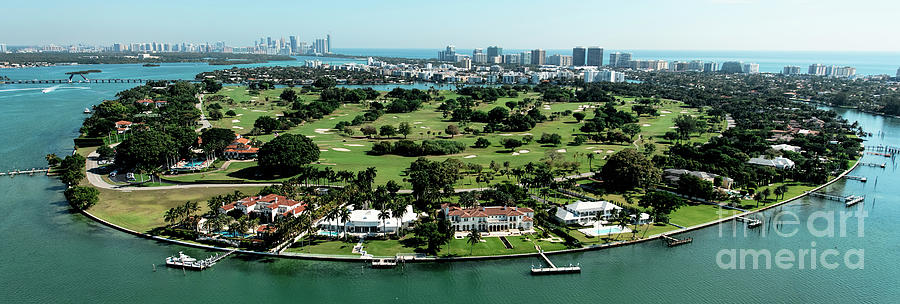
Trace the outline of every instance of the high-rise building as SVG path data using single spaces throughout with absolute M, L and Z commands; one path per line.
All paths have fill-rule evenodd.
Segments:
M 271 37 L 267 37 L 266 40 L 266 46 L 269 48 L 273 48 L 274 46 L 273 41 Z
M 503 56 L 503 63 L 512 64 L 517 64 L 521 63 L 520 54 L 506 54 L 504 55 Z
M 460 65 L 460 67 L 464 69 L 469 70 L 472 68 L 472 61 L 470 58 L 466 57 L 462 57 L 459 61 Z
M 632 56 L 631 53 L 625 53 L 616 52 L 610 53 L 608 65 L 614 67 L 626 67 Z
M 759 73 L 759 64 L 755 63 L 747 63 L 743 65 L 742 69 L 742 73 L 753 74 Z
M 326 54 L 330 54 L 332 51 L 332 42 L 330 34 L 327 34 L 326 37 L 326 48 L 325 52 Z
M 473 54 L 472 58 L 475 63 L 480 63 L 485 64 L 483 63 L 488 63 L 488 58 L 487 54 L 483 53 L 479 53 L 477 54 Z
M 6 53 L 7 51 L 7 45 L 5 44 L 0 44 L 0 53 Z M 900 71 L 899 69 L 898 71 Z
M 826 75 L 826 66 L 821 64 L 811 64 L 808 69 L 808 74 L 813 75 L 822 76 Z
M 743 71 L 743 64 L 742 62 L 734 61 L 730 61 L 728 62 L 724 62 L 721 67 L 721 71 L 725 73 L 742 73 Z
M 798 66 L 785 66 L 783 69 L 783 70 L 782 74 L 787 75 L 797 75 L 801 74 L 801 68 Z
M 541 49 L 536 49 L 531 51 L 531 64 L 536 65 L 544 65 L 545 63 L 546 54 L 545 50 Z
M 603 65 L 603 47 L 589 47 L 587 50 L 586 62 L 585 66 L 598 66 L 598 67 Z
M 291 35 L 293 36 L 289 36 L 290 44 L 290 50 L 291 54 L 295 54 L 299 53 L 299 51 L 297 42 L 298 42 L 297 36 L 295 36 Z
M 530 51 L 526 51 L 521 53 L 520 54 L 520 60 L 519 64 L 525 65 L 529 65 L 532 64 L 532 52 Z
M 584 82 L 588 83 L 593 82 L 625 82 L 625 77 L 624 73 L 603 69 L 599 70 L 591 69 L 586 69 L 583 74 Z
M 581 46 L 577 46 L 573 48 L 572 58 L 573 56 L 573 65 L 576 66 L 584 66 L 585 64 L 586 49 Z
M 833 67 L 829 76 L 843 78 L 849 78 L 855 76 L 856 70 L 855 68 L 847 66 L 843 67 Z
M 448 45 L 445 49 L 444 51 L 439 51 L 438 54 L 438 59 L 441 61 L 449 61 L 454 62 L 457 60 L 456 55 L 455 46 L 451 45 Z
M 573 62 L 573 58 L 572 56 L 555 54 L 549 57 L 547 63 L 551 65 L 562 66 L 572 66 Z
M 703 70 L 703 61 L 699 60 L 693 60 L 688 63 L 687 71 L 693 71 L 702 72 Z
M 703 71 L 706 72 L 717 72 L 719 68 L 719 66 L 717 62 L 705 62 L 703 67 Z
M 487 57 L 490 58 L 495 57 L 499 57 L 503 56 L 502 52 L 502 48 L 497 46 L 489 46 L 487 49 Z
M 896 77 L 899 78 L 900 78 L 900 68 L 898 68 Z
M 316 39 L 313 48 L 314 53 L 323 54 L 329 54 L 330 52 L 330 44 L 329 39 L 330 39 L 330 35 L 328 35 L 329 38 L 322 39 Z

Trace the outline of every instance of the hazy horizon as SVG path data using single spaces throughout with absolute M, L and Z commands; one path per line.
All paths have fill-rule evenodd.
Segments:
M 195 43 L 222 41 L 231 46 L 250 46 L 261 37 L 281 38 L 296 35 L 306 42 L 332 34 L 332 48 L 418 49 L 434 49 L 451 44 L 463 49 L 496 45 L 509 49 L 566 49 L 578 45 L 586 46 L 597 45 L 617 50 L 758 51 L 829 51 L 900 52 L 900 40 L 891 38 L 891 32 L 900 22 L 894 15 L 900 10 L 900 2 L 881 0 L 864 0 L 851 3 L 833 0 L 703 0 L 665 1 L 660 0 L 580 2 L 572 0 L 563 0 L 554 2 L 501 0 L 488 3 L 468 0 L 432 3 L 403 0 L 386 2 L 340 1 L 301 3 L 261 0 L 250 6 L 240 1 L 159 1 L 142 5 L 94 0 L 72 1 L 49 0 L 37 2 L 7 4 L 0 27 L 16 30 L 5 32 L 0 42 L 10 46 L 83 43 L 105 45 L 142 42 Z

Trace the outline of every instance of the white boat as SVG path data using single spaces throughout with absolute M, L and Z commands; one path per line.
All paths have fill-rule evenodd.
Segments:
M 208 267 L 211 267 L 215 263 L 209 263 L 206 261 L 199 261 L 196 259 L 179 252 L 178 254 L 166 258 L 166 265 L 172 267 L 181 268 L 196 269 L 201 270 Z
M 89 108 L 85 108 L 83 112 L 85 114 L 90 114 L 92 113 L 90 109 Z

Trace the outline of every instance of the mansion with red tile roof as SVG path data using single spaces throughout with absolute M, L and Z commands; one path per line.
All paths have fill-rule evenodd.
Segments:
M 120 120 L 122 121 L 119 121 L 115 122 L 115 127 L 118 133 L 123 133 L 129 130 L 133 123 L 129 121 Z
M 239 210 L 244 214 L 253 214 L 269 222 L 274 222 L 275 219 L 288 216 L 295 217 L 303 213 L 306 209 L 306 203 L 289 199 L 284 196 L 274 194 L 270 194 L 265 196 L 255 196 L 247 197 L 223 206 L 219 208 L 219 213 L 227 213 L 235 210 Z
M 512 229 L 527 231 L 533 230 L 534 219 L 534 210 L 522 207 L 511 207 L 503 206 L 483 207 L 461 208 L 457 206 L 451 206 L 445 203 L 442 207 L 442 216 L 451 222 L 452 227 L 454 231 L 468 231 L 475 230 L 487 232 L 500 231 L 506 231 Z
M 155 101 L 151 99 L 143 99 L 135 102 L 136 104 L 141 105 L 146 107 L 155 106 L 156 108 L 160 108 L 166 106 L 168 102 L 166 101 L 161 100 Z
M 236 138 L 230 145 L 226 146 L 224 152 L 224 156 L 229 159 L 251 159 L 256 158 L 260 148 L 252 147 L 249 139 L 245 138 L 238 134 L 235 134 Z

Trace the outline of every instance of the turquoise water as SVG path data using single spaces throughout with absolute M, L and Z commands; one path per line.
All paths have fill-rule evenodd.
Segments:
M 605 49 L 604 55 L 615 51 L 632 53 L 634 59 L 641 59 L 645 60 L 656 59 L 671 61 L 686 61 L 695 60 L 712 61 L 722 63 L 728 61 L 739 61 L 759 63 L 761 72 L 780 73 L 784 66 L 793 65 L 800 66 L 804 72 L 810 64 L 820 63 L 828 65 L 851 66 L 857 68 L 857 73 L 864 75 L 886 74 L 894 76 L 900 66 L 900 52 L 832 52 L 810 51 L 719 51 L 697 50 L 627 50 Z M 385 56 L 413 58 L 436 58 L 437 54 L 441 49 L 381 49 L 348 48 L 334 50 L 338 53 L 354 55 Z M 545 50 L 548 56 L 556 54 L 571 55 L 573 50 L 569 49 L 551 49 Z M 518 53 L 527 50 L 504 49 L 504 54 Z M 472 49 L 456 49 L 459 54 L 472 54 Z M 608 62 L 608 55 L 605 55 L 604 62 Z
M 168 256 L 180 251 L 195 257 L 205 257 L 214 253 L 137 238 L 111 229 L 71 212 L 63 197 L 60 182 L 43 176 L 0 177 L 0 209 L 0 236 L 0 294 L 4 303 L 86 302 L 101 303 L 153 303 L 164 302 L 225 303 L 242 302 L 365 303 L 461 303 L 465 302 L 526 303 L 646 302 L 705 303 L 736 302 L 759 303 L 786 302 L 895 302 L 900 295 L 897 279 L 900 274 L 900 220 L 900 192 L 897 165 L 888 159 L 889 168 L 860 167 L 853 174 L 868 177 L 869 182 L 839 181 L 825 190 L 832 193 L 866 194 L 864 237 L 855 236 L 860 229 L 857 225 L 848 226 L 849 237 L 816 237 L 805 229 L 793 237 L 776 237 L 770 223 L 743 236 L 744 226 L 723 225 L 684 234 L 694 239 L 694 243 L 670 249 L 658 241 L 608 250 L 550 256 L 556 264 L 580 263 L 584 270 L 582 274 L 534 277 L 528 274 L 530 266 L 542 263 L 534 258 L 458 263 L 411 264 L 402 269 L 375 270 L 358 263 L 309 261 L 233 256 L 204 272 L 187 272 L 158 266 Z M 4 130 L 0 147 L 0 171 L 43 166 L 44 153 L 68 153 L 83 117 L 81 110 L 131 85 L 123 84 L 91 84 L 89 89 L 59 90 L 44 94 L 39 91 L 0 91 L 0 128 Z M 716 264 L 716 256 L 721 250 L 736 249 L 802 250 L 814 247 L 820 249 L 865 249 L 865 266 L 863 270 L 819 269 L 723 270 Z M 213 67 L 193 64 L 174 64 L 152 69 L 138 66 L 100 66 L 103 71 L 127 77 L 192 78 L 194 74 Z M 884 131 L 885 135 L 872 143 L 900 144 L 900 120 L 847 110 L 839 110 L 847 119 L 859 121 L 868 132 Z M 817 211 L 847 211 L 841 203 L 807 198 L 762 214 L 768 220 L 775 211 L 794 211 L 802 221 Z M 16 77 L 41 78 L 84 67 L 54 67 L 11 71 Z M 43 86 L 3 85 L 0 90 Z M 883 162 L 887 159 L 869 155 L 864 160 Z

